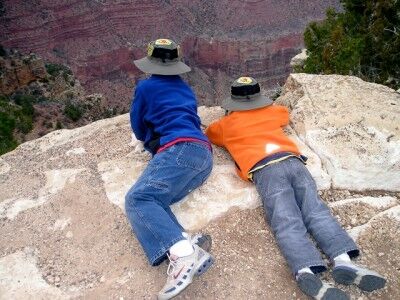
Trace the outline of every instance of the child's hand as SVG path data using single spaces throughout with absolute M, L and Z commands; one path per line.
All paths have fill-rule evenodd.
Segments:
M 134 152 L 136 153 L 140 153 L 145 151 L 143 144 L 144 143 L 139 140 L 138 141 L 133 133 L 132 135 L 132 139 L 129 145 L 133 147 L 134 147 Z

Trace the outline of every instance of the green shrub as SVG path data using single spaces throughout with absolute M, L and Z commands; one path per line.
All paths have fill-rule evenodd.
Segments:
M 13 136 L 13 132 L 15 128 L 15 119 L 7 113 L 0 111 L 0 155 L 1 155 L 12 150 L 17 147 L 18 143 L 17 142 L 14 138 Z
M 16 129 L 25 134 L 29 133 L 33 128 L 33 120 L 32 116 L 23 114 L 19 114 L 21 115 L 18 115 L 18 121 L 16 124 Z
M 1 57 L 5 57 L 7 54 L 5 49 L 0 43 L 0 55 Z M 1 10 L 1 4 L 0 6 L 0 12 Z
M 78 121 L 82 116 L 84 112 L 83 108 L 81 106 L 72 104 L 73 103 L 67 103 L 64 110 L 64 114 L 68 117 L 73 121 Z
M 18 145 L 18 143 L 13 134 L 17 131 L 27 135 L 33 128 L 34 108 L 31 101 L 34 97 L 27 95 L 18 95 L 14 97 L 14 104 L 8 97 L 1 95 L 0 98 L 0 155 L 12 150 Z
M 62 123 L 58 120 L 57 119 L 56 125 L 56 129 L 62 129 L 63 127 Z
M 45 64 L 46 69 L 49 74 L 54 77 L 62 73 L 66 81 L 68 79 L 68 75 L 72 75 L 72 73 L 70 69 L 66 66 L 60 64 L 48 63 L 49 64 Z
M 308 25 L 305 31 L 304 38 L 308 56 L 302 71 L 309 73 L 356 75 L 365 80 L 385 84 L 393 88 L 400 88 L 400 1 L 396 0 L 340 0 L 345 10 L 339 13 L 332 9 L 328 9 L 326 19 L 320 23 L 313 22 Z

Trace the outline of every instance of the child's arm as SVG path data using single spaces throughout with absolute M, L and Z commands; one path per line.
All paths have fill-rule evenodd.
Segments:
M 136 89 L 135 94 L 133 101 L 131 105 L 130 114 L 130 119 L 131 125 L 133 132 L 138 140 L 144 141 L 145 139 L 146 130 L 146 126 L 143 119 L 144 113 L 145 113 L 143 105 L 143 99 L 138 89 Z
M 221 125 L 219 121 L 215 121 L 217 122 L 214 122 L 208 126 L 205 132 L 208 137 L 212 143 L 218 146 L 224 146 L 223 143 L 223 133 Z

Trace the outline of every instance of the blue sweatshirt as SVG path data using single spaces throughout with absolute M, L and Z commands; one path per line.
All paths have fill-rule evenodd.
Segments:
M 200 129 L 200 119 L 197 113 L 197 105 L 195 95 L 189 86 L 177 75 L 172 76 L 152 75 L 150 78 L 139 82 L 136 88 L 130 112 L 130 118 L 132 129 L 137 139 L 143 141 L 145 149 L 154 155 L 160 147 L 178 138 L 194 138 L 209 142 L 207 138 Z

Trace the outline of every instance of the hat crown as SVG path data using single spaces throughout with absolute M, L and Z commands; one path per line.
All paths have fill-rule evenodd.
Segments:
M 163 63 L 174 62 L 181 60 L 181 55 L 180 46 L 173 41 L 169 39 L 158 39 L 153 41 L 148 44 L 147 53 L 147 57 L 152 60 L 156 60 Z
M 256 97 L 260 92 L 260 86 L 259 84 L 254 78 L 250 77 L 241 77 L 237 79 L 236 79 L 231 86 L 231 94 L 232 98 L 239 99 L 250 99 Z

